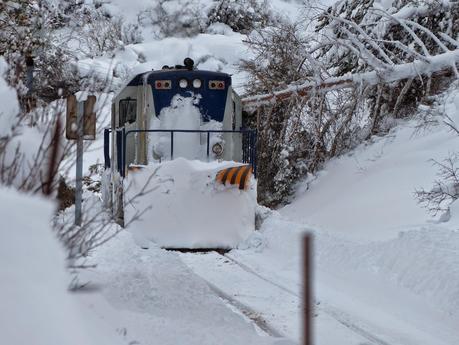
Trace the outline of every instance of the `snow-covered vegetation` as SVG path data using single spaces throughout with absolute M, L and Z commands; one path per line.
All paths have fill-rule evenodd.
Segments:
M 451 345 L 459 343 L 459 165 L 459 70 L 459 4 L 449 0 L 311 0 L 93 0 L 9 0 L 0 2 L 0 249 L 2 284 L 0 288 L 0 343 L 10 344 L 298 344 L 301 340 L 301 237 L 311 232 L 315 239 L 315 337 L 318 345 L 350 344 Z M 213 176 L 226 163 L 203 163 L 182 158 L 138 173 L 123 182 L 142 181 L 127 191 L 124 225 L 108 209 L 104 182 L 109 177 L 102 167 L 102 129 L 110 123 L 111 99 L 136 74 L 179 64 L 189 55 L 198 69 L 231 73 L 234 88 L 243 97 L 244 123 L 258 131 L 258 185 L 245 192 L 213 185 Z M 94 144 L 85 143 L 83 225 L 74 225 L 74 183 L 75 143 L 64 138 L 66 97 L 74 93 L 82 100 L 90 93 L 97 95 L 97 135 Z M 152 128 L 177 127 L 182 113 L 192 108 L 194 116 L 185 120 L 200 128 L 200 111 L 190 103 L 188 107 L 164 108 Z M 165 251 L 161 246 L 182 247 L 197 234 L 207 247 L 225 240 L 233 250 L 226 254 Z M 204 157 L 201 139 L 188 137 L 176 146 L 178 156 Z M 151 150 L 168 151 L 170 137 L 157 137 Z

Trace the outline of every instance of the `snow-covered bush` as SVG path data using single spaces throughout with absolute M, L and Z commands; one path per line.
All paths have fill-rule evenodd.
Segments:
M 79 73 L 78 60 L 104 56 L 110 60 L 115 52 L 128 44 L 139 43 L 142 39 L 138 25 L 124 22 L 122 18 L 113 14 L 100 2 L 85 2 L 66 0 L 57 2 L 52 0 L 14 0 L 0 3 L 0 54 L 4 56 L 10 67 L 7 80 L 18 91 L 22 108 L 26 110 L 45 104 L 83 89 L 98 91 L 105 89 L 111 80 L 111 71 L 100 76 L 96 73 L 90 78 Z M 33 83 L 30 77 L 33 68 Z
M 383 2 L 370 0 L 362 1 L 342 0 L 318 16 L 313 30 L 298 27 L 269 29 L 262 30 L 256 35 L 249 36 L 247 42 L 254 55 L 252 60 L 243 62 L 242 68 L 250 74 L 248 88 L 251 94 L 264 94 L 262 104 L 259 96 L 254 96 L 251 102 L 258 111 L 252 115 L 252 125 L 256 121 L 259 133 L 259 163 L 261 167 L 266 163 L 271 169 L 267 176 L 260 175 L 260 202 L 273 206 L 285 202 L 295 183 L 305 170 L 313 173 L 328 159 L 342 153 L 374 135 L 386 133 L 399 118 L 411 116 L 421 101 L 429 101 L 429 96 L 443 90 L 458 73 L 456 67 L 459 42 L 455 39 L 459 33 L 459 4 L 447 1 L 401 1 Z M 295 127 L 298 134 L 307 139 L 292 145 L 287 144 L 293 133 L 287 131 L 295 115 L 301 119 Z M 280 147 L 272 152 L 271 147 Z
M 429 190 L 425 190 L 423 189 L 416 191 L 415 195 L 421 205 L 428 209 L 434 216 L 440 213 L 448 212 L 450 204 L 459 198 L 459 154 L 452 154 L 442 162 L 433 161 L 434 165 L 438 167 L 438 178 L 435 182 L 433 187 Z
M 409 63 L 417 60 L 426 61 L 433 56 L 457 49 L 456 39 L 459 32 L 459 3 L 451 1 L 421 0 L 398 0 L 389 2 L 376 0 L 357 1 L 353 0 L 340 0 L 318 17 L 319 24 L 314 28 L 319 37 L 315 50 L 322 66 L 333 76 L 338 77 L 351 73 L 358 73 L 376 71 L 381 74 L 393 66 Z M 370 112 L 371 121 L 368 135 L 383 133 L 387 130 L 383 119 L 388 116 L 400 118 L 412 115 L 421 101 L 449 85 L 450 70 L 448 73 L 427 73 L 397 80 L 391 83 L 375 85 L 366 89 L 366 99 Z
M 0 57 L 0 104 L 2 104 L 0 111 L 0 149 L 2 141 L 11 136 L 13 128 L 17 125 L 17 115 L 19 112 L 19 104 L 17 98 L 16 90 L 9 86 L 7 82 L 4 77 L 8 70 L 8 66 L 6 62 L 3 57 Z
M 222 23 L 228 25 L 234 32 L 249 33 L 253 30 L 263 28 L 274 22 L 274 16 L 270 9 L 266 0 L 218 0 L 212 7 L 208 15 L 208 25 L 215 23 Z
M 56 182 L 54 178 L 58 172 L 59 168 L 63 169 L 62 163 L 71 148 L 71 144 L 62 142 L 63 128 L 61 119 L 64 109 L 62 102 L 56 102 L 44 108 L 38 108 L 27 114 L 20 110 L 16 91 L 7 84 L 1 72 L 7 70 L 5 61 L 0 58 L 0 101 L 4 104 L 0 119 L 1 128 L 0 137 L 0 184 L 12 186 L 19 190 L 35 193 L 40 192 L 47 194 L 52 190 Z
M 167 37 L 190 37 L 204 32 L 215 23 L 222 23 L 228 26 L 235 32 L 248 33 L 255 29 L 263 28 L 279 21 L 269 8 L 268 1 L 262 0 L 217 0 L 207 1 L 185 0 L 158 0 L 151 6 L 138 13 L 138 23 L 143 27 L 151 27 L 154 36 L 161 39 Z
M 138 15 L 138 22 L 143 26 L 151 26 L 153 31 L 153 35 L 158 38 L 162 38 L 174 36 L 177 37 L 189 37 L 204 31 L 206 24 L 206 13 L 202 8 L 199 2 L 191 0 L 159 0 L 152 6 L 142 11 Z
M 72 20 L 73 24 L 70 25 L 69 38 L 71 43 L 68 47 L 68 50 L 78 48 L 78 54 L 83 54 L 84 57 L 92 58 L 111 53 L 127 44 L 138 43 L 142 41 L 142 37 L 138 25 L 130 23 L 124 24 L 122 17 L 113 16 L 102 8 L 92 8 L 87 5 L 72 15 Z
M 7 77 L 9 84 L 15 87 L 22 98 L 30 90 L 26 87 L 25 76 L 27 71 L 26 58 L 39 54 L 49 46 L 49 30 L 54 26 L 56 18 L 53 15 L 53 11 L 48 2 L 44 0 L 26 1 L 14 0 L 0 3 L 0 55 L 4 56 L 10 67 Z
M 302 137 L 305 133 L 303 124 L 295 114 L 302 113 L 303 104 L 300 98 L 292 98 L 285 102 L 279 103 L 272 107 L 265 107 L 257 113 L 247 117 L 247 124 L 252 127 L 258 127 L 258 198 L 261 203 L 268 206 L 275 206 L 290 195 L 293 181 L 304 174 L 304 165 L 298 161 L 305 156 L 305 150 L 307 146 L 307 138 Z M 301 64 L 305 44 L 299 26 L 286 23 L 253 32 L 247 37 L 247 42 L 254 54 L 254 58 L 250 60 L 242 60 L 241 68 L 249 73 L 247 89 L 253 94 L 270 92 L 307 77 L 309 72 Z

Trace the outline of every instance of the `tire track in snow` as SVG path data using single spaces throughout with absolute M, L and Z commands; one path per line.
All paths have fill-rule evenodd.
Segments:
M 325 305 L 320 306 L 316 305 L 316 308 L 323 312 L 347 328 L 371 342 L 371 344 L 378 345 L 390 345 L 392 344 L 373 334 L 357 324 L 350 315 L 338 309 Z M 273 285 L 287 293 L 301 299 L 302 297 L 297 293 L 286 287 L 267 278 L 260 274 L 250 267 L 236 259 L 227 254 L 223 254 L 217 253 L 222 256 L 223 256 L 237 265 L 241 268 L 248 273 L 256 276 L 267 283 Z

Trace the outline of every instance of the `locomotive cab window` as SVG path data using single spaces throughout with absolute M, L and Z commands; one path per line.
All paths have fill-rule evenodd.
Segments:
M 136 99 L 126 98 L 128 99 L 124 99 L 120 100 L 119 105 L 119 127 L 123 127 L 127 124 L 131 124 L 135 122 L 136 121 L 136 117 L 137 103 Z

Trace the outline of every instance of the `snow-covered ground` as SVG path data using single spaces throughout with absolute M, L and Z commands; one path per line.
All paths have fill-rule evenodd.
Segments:
M 142 249 L 135 243 L 131 234 L 125 231 L 98 251 L 93 258 L 98 264 L 97 268 L 84 272 L 80 279 L 91 282 L 79 295 L 81 305 L 89 305 L 95 314 L 107 322 L 112 328 L 118 332 L 126 344 L 272 344 L 290 344 L 270 337 L 250 323 L 242 313 L 228 308 L 221 297 L 213 293 L 205 281 L 194 274 L 179 258 L 177 252 L 170 252 L 153 245 L 148 249 Z
M 451 345 L 459 343 L 459 270 L 459 236 L 456 205 L 452 206 L 451 219 L 445 223 L 432 218 L 415 202 L 414 191 L 418 188 L 429 188 L 435 178 L 436 170 L 429 159 L 443 159 L 459 143 L 459 139 L 441 123 L 419 132 L 417 120 L 403 121 L 386 136 L 377 138 L 344 156 L 329 162 L 317 179 L 301 184 L 291 204 L 277 211 L 259 210 L 265 217 L 262 227 L 237 248 L 224 255 L 216 253 L 181 253 L 165 251 L 152 242 L 134 240 L 128 230 L 96 252 L 92 259 L 99 265 L 79 278 L 90 283 L 79 296 L 81 305 L 88 306 L 126 341 L 137 341 L 143 345 L 157 342 L 175 344 L 185 341 L 189 344 L 240 343 L 262 344 L 269 343 L 299 343 L 301 339 L 301 237 L 306 232 L 313 233 L 315 252 L 315 343 L 322 345 L 346 344 L 433 345 Z M 423 105 L 419 112 L 444 112 L 456 121 L 459 110 L 459 93 L 453 85 L 429 110 Z
M 459 145 L 459 138 L 443 124 L 419 131 L 415 120 L 403 122 L 388 135 L 361 146 L 347 155 L 329 162 L 315 181 L 300 185 L 294 202 L 269 216 L 260 233 L 254 236 L 254 243 L 249 249 L 233 251 L 229 255 L 271 280 L 296 292 L 300 283 L 300 234 L 306 230 L 315 233 L 316 263 L 316 295 L 319 302 L 318 311 L 354 323 L 387 344 L 455 344 L 459 342 L 458 322 L 459 284 L 459 229 L 454 205 L 451 220 L 442 223 L 430 217 L 416 202 L 413 191 L 422 187 L 429 189 L 435 178 L 436 170 L 430 159 L 442 160 Z M 444 112 L 457 123 L 459 110 L 459 93 L 454 86 L 429 109 L 423 106 L 420 111 Z
M 156 220 L 147 218 L 122 232 L 114 239 L 96 250 L 88 262 L 98 265 L 82 272 L 78 280 L 85 286 L 73 295 L 65 291 L 70 278 L 64 271 L 64 255 L 49 231 L 48 217 L 55 207 L 43 199 L 32 199 L 3 188 L 0 192 L 0 216 L 9 222 L 8 227 L 0 226 L 0 260 L 9 264 L 0 266 L 1 343 L 24 344 L 32 338 L 36 344 L 241 344 L 295 344 L 301 342 L 301 237 L 307 231 L 314 235 L 315 261 L 315 338 L 318 345 L 459 345 L 459 202 L 452 206 L 450 219 L 444 223 L 432 218 L 415 202 L 414 191 L 419 188 L 430 188 L 435 178 L 436 170 L 430 159 L 442 160 L 459 145 L 459 137 L 440 124 L 419 132 L 417 120 L 403 121 L 386 136 L 376 137 L 344 156 L 330 161 L 314 180 L 301 183 L 291 204 L 277 211 L 266 211 L 263 225 L 236 249 L 224 255 L 213 252 L 205 254 L 171 252 L 160 248 L 157 244 L 140 239 L 134 228 Z M 113 67 L 124 76 L 179 63 L 188 55 L 201 64 L 197 68 L 223 71 L 232 74 L 238 91 L 242 91 L 247 77 L 236 69 L 239 59 L 249 57 L 243 42 L 245 36 L 233 32 L 223 25 L 213 25 L 207 32 L 191 38 L 151 39 L 145 29 L 143 43 L 130 45 L 109 58 L 79 60 L 80 74 L 98 73 L 104 77 Z M 419 112 L 444 112 L 459 123 L 459 92 L 453 87 L 431 107 L 423 106 Z M 113 11 L 134 19 L 139 9 L 149 5 L 149 1 L 128 2 L 117 0 L 110 5 Z M 270 1 L 273 8 L 291 18 L 299 14 L 299 1 Z M 100 138 L 85 159 L 85 168 L 103 158 Z M 104 120 L 110 112 L 110 95 L 105 95 L 107 102 L 99 102 Z M 177 214 L 177 220 L 185 224 L 190 219 Z M 194 226 L 207 218 L 195 216 Z M 30 212 L 26 218 L 22 210 Z
M 67 291 L 71 279 L 65 267 L 65 253 L 50 229 L 50 220 L 56 205 L 50 201 L 42 198 L 21 194 L 12 189 L 0 187 L 0 215 L 2 222 L 0 229 L 0 274 L 1 278 L 0 291 L 0 343 L 20 345 L 25 344 L 50 345 L 67 344 L 71 345 L 92 344 L 123 344 L 114 331 L 93 313 L 89 311 L 86 305 L 80 305 L 72 294 Z
M 100 288 L 97 293 L 86 293 L 81 296 L 82 304 L 93 303 L 95 311 L 101 315 L 110 315 L 110 323 L 119 330 L 126 340 L 149 344 L 153 338 L 166 343 L 180 343 L 183 338 L 189 343 L 264 343 L 280 337 L 299 343 L 301 332 L 301 237 L 305 230 L 315 235 L 316 340 L 318 344 L 349 344 L 450 345 L 459 343 L 458 321 L 459 289 L 459 234 L 455 214 L 448 223 L 439 223 L 417 204 L 413 192 L 419 188 L 430 188 L 435 178 L 436 170 L 430 159 L 443 160 L 459 143 L 459 138 L 440 124 L 425 130 L 418 130 L 416 120 L 401 123 L 384 137 L 376 137 L 344 156 L 330 161 L 314 180 L 301 183 L 291 204 L 267 216 L 260 231 L 255 232 L 244 244 L 224 256 L 215 253 L 203 254 L 180 254 L 163 251 L 151 243 L 148 250 L 139 249 L 126 232 L 95 255 L 94 260 L 100 264 L 93 272 L 87 273 L 87 279 Z M 231 73 L 241 92 L 246 77 L 235 69 L 239 59 L 247 56 L 242 36 L 220 26 L 193 38 L 150 39 L 141 44 L 129 46 L 115 57 L 134 73 L 178 63 L 187 55 L 202 63 L 199 67 Z M 444 94 L 431 108 L 424 106 L 418 112 L 443 111 L 456 118 L 459 110 L 459 96 L 455 90 Z M 298 13 L 298 4 L 294 2 L 273 1 L 270 6 L 283 8 L 286 14 Z M 139 62 L 137 56 L 143 56 L 147 62 Z M 228 334 L 237 334 L 238 338 L 226 338 Z M 170 326 L 170 320 L 174 317 L 176 327 Z

